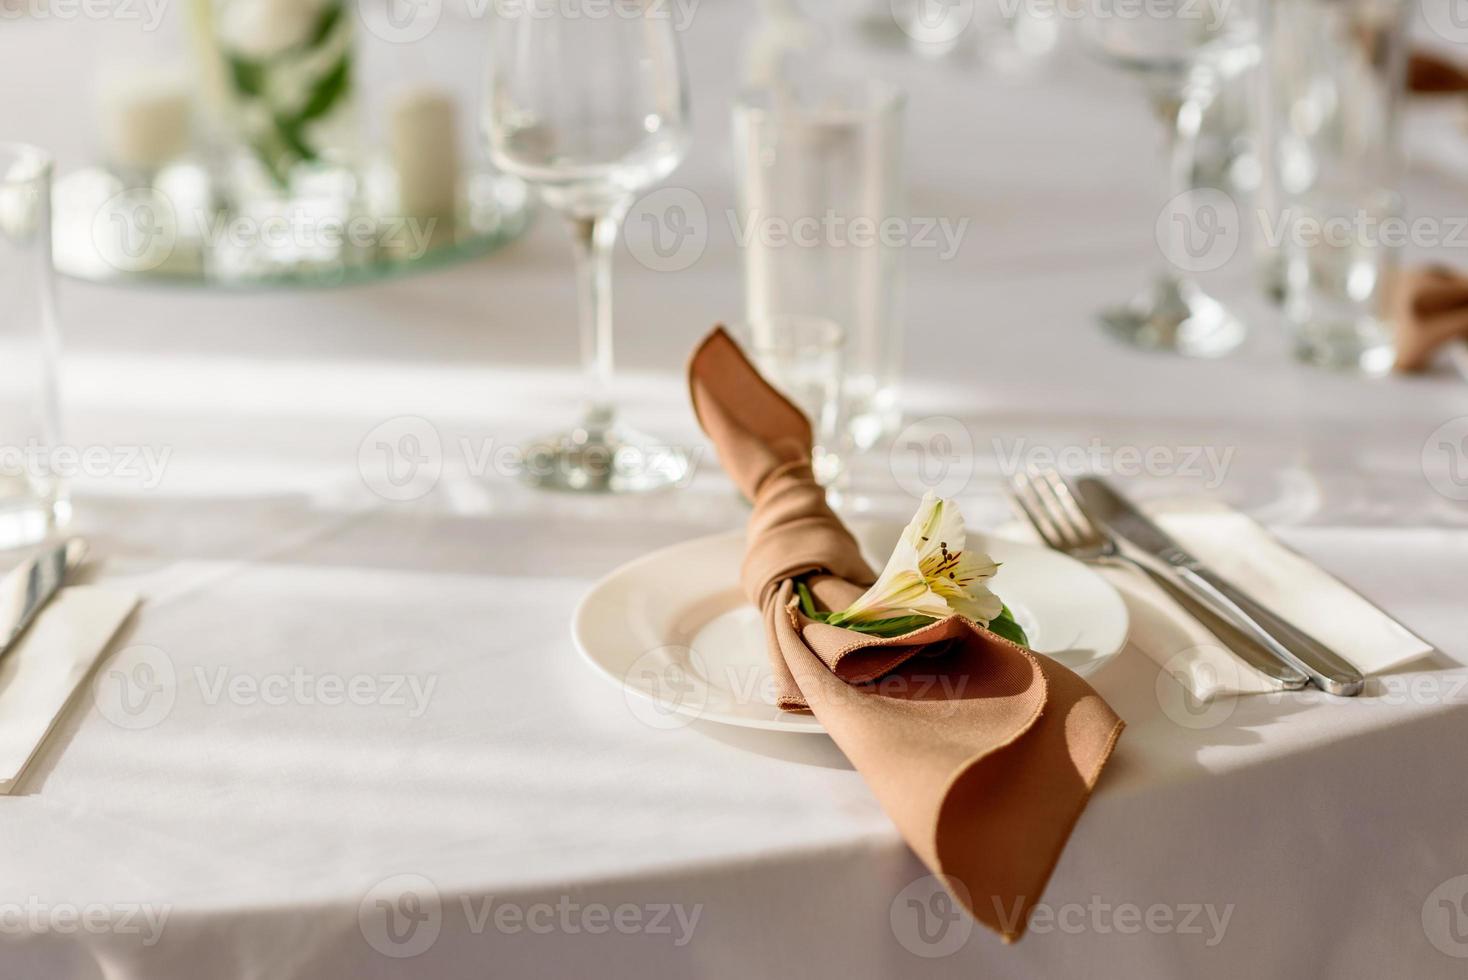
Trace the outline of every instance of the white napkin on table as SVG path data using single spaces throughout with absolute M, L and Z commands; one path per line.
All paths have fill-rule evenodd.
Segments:
M 42 610 L 12 650 L 0 658 L 0 796 L 12 792 L 82 681 L 86 678 L 116 632 L 140 601 L 135 593 L 94 586 L 73 586 L 62 588 Z
M 1218 502 L 1191 500 L 1153 501 L 1142 506 L 1151 518 L 1194 556 L 1290 622 L 1333 649 L 1367 675 L 1383 673 L 1429 653 L 1434 649 L 1342 582 L 1286 546 L 1250 518 Z M 1280 684 L 1243 660 L 1140 571 L 1125 567 L 1096 569 L 1123 594 L 1132 622 L 1128 641 L 1166 669 L 1197 699 L 1279 690 Z M 1014 525 L 1004 533 L 1036 540 L 1031 528 Z

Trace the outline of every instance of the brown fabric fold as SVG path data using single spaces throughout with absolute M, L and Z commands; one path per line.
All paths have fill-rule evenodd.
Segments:
M 859 772 L 914 851 L 973 915 L 1011 941 L 1018 938 L 1125 724 L 1092 688 L 1070 671 L 955 615 L 903 636 L 881 639 L 809 620 L 801 612 L 792 580 L 804 575 L 819 604 L 843 609 L 876 579 L 851 535 L 828 505 L 810 469 L 811 429 L 801 412 L 765 382 L 726 333 L 718 327 L 700 345 L 689 364 L 690 392 L 696 414 L 730 477 L 753 504 L 741 582 L 751 601 L 761 610 L 781 708 L 813 712 Z
M 1447 94 L 1468 91 L 1468 71 L 1453 62 L 1426 51 L 1419 50 L 1413 52 L 1409 58 L 1407 78 L 1408 91 L 1418 94 Z
M 1396 336 L 1396 369 L 1405 373 L 1426 370 L 1438 348 L 1453 340 L 1468 338 L 1468 277 L 1441 265 L 1402 272 L 1391 285 L 1390 303 Z

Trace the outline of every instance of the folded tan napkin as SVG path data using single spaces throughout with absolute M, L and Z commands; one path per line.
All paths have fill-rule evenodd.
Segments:
M 1410 91 L 1419 94 L 1438 94 L 1460 92 L 1468 92 L 1468 71 L 1453 62 L 1426 51 L 1419 50 L 1412 53 L 1409 60 L 1407 84 Z
M 1403 372 L 1419 371 L 1428 367 L 1438 349 L 1454 339 L 1468 338 L 1468 277 L 1441 265 L 1403 271 L 1393 285 L 1389 299 L 1396 335 L 1396 369 Z
M 830 509 L 810 469 L 812 434 L 807 418 L 763 380 L 723 329 L 716 329 L 695 351 L 689 370 L 693 406 L 726 471 L 753 505 L 741 582 L 746 593 L 762 612 L 781 709 L 813 712 L 861 775 L 914 851 L 976 918 L 1010 941 L 1018 938 L 1125 724 L 1092 689 L 1066 668 L 1017 646 L 956 615 L 902 636 L 882 639 L 808 620 L 800 611 L 792 580 L 803 575 L 820 605 L 845 608 L 876 579 L 849 532 Z

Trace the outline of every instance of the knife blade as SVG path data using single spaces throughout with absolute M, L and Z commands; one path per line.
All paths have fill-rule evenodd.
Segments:
M 1086 508 L 1110 530 L 1149 557 L 1162 571 L 1201 601 L 1258 640 L 1272 654 L 1306 675 L 1315 686 L 1337 696 L 1356 696 L 1364 686 L 1364 679 L 1356 668 L 1324 644 L 1282 618 L 1190 554 L 1130 502 L 1098 477 L 1081 477 L 1075 484 Z
M 68 573 L 80 564 L 88 548 L 82 538 L 71 538 L 28 559 L 0 580 L 0 658 L 7 654 L 42 609 L 60 589 Z

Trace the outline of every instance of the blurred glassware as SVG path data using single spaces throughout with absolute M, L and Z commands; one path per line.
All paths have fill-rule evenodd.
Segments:
M 900 245 L 907 231 L 902 202 L 901 164 L 904 97 L 895 87 L 875 81 L 825 77 L 813 81 L 789 79 L 781 87 L 749 90 L 735 101 L 734 142 L 739 188 L 739 216 L 747 319 L 754 324 L 791 316 L 829 319 L 839 325 L 846 337 L 846 391 L 855 446 L 864 451 L 897 429 L 900 420 L 901 314 L 904 256 Z
M 1198 4 L 1192 0 L 1154 0 L 1140 8 L 1115 0 L 1089 0 L 1080 24 L 1082 41 L 1093 54 L 1140 79 L 1165 132 L 1168 148 L 1167 214 L 1175 201 L 1191 190 L 1198 107 L 1212 100 L 1223 84 L 1239 84 L 1259 58 L 1259 0 L 1237 0 L 1221 5 Z M 1101 324 L 1116 337 L 1140 347 L 1199 357 L 1222 356 L 1237 347 L 1246 335 L 1243 323 L 1174 266 L 1162 270 L 1148 289 L 1123 306 L 1102 311 Z M 1221 228 L 1198 228 L 1210 238 Z
M 24 144 L 0 143 L 0 306 L 5 312 L 0 321 L 0 549 L 36 543 L 69 520 L 70 506 L 62 480 L 53 465 L 60 438 L 60 413 L 57 375 L 60 352 L 52 270 L 50 224 L 51 159 L 43 150 Z
M 491 159 L 499 168 L 536 186 L 547 203 L 565 216 L 573 233 L 580 290 L 582 355 L 587 384 L 587 406 L 581 426 L 539 442 L 531 448 L 538 461 L 529 479 L 536 485 L 575 491 L 636 492 L 671 485 L 685 476 L 686 466 L 666 445 L 618 423 L 612 399 L 613 349 L 611 258 L 624 216 L 637 193 L 673 173 L 688 150 L 690 114 L 683 62 L 669 9 L 658 4 L 620 10 L 616 16 L 587 16 L 576 0 L 527 0 L 498 8 L 485 111 Z
M 1384 305 L 1407 233 L 1398 189 L 1402 165 L 1400 111 L 1405 92 L 1410 4 L 1403 0 L 1276 0 L 1268 20 L 1267 81 L 1259 124 L 1276 205 L 1268 217 L 1283 265 L 1285 311 L 1294 329 L 1296 354 L 1306 362 L 1376 374 L 1389 370 L 1395 357 Z
M 847 424 L 846 377 L 846 339 L 842 328 L 835 322 L 820 317 L 779 315 L 731 328 L 734 335 L 761 373 L 810 419 L 814 437 L 812 466 L 818 482 L 827 487 L 837 483 L 844 474 L 851 446 L 851 433 Z

